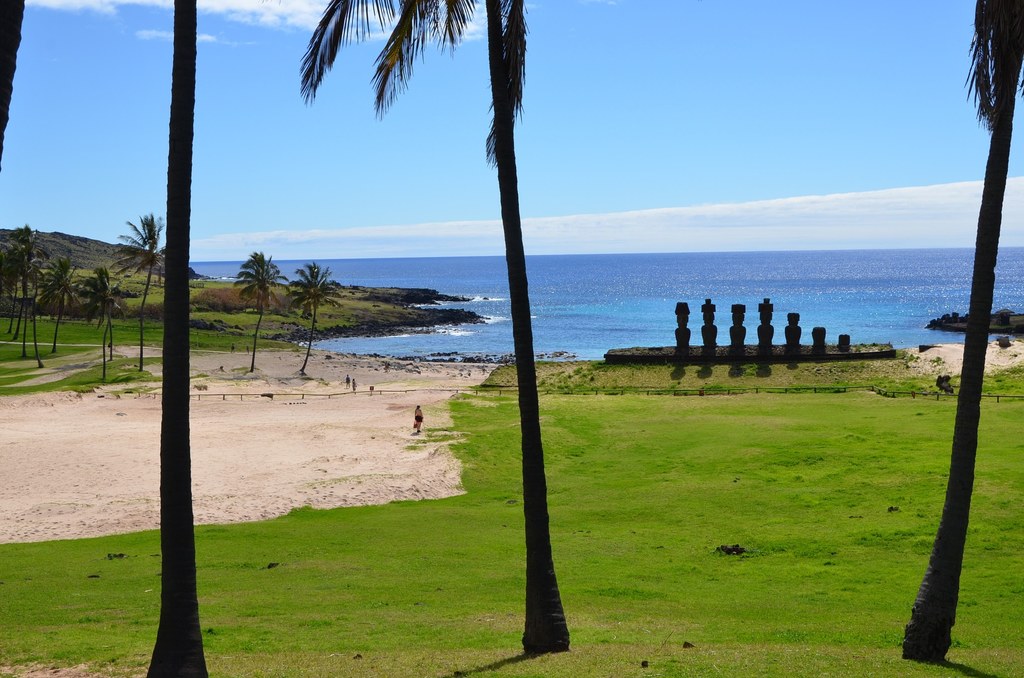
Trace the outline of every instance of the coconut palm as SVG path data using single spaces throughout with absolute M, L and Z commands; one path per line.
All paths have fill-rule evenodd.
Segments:
M 0 162 L 2 160 L 5 132 L 9 118 L 9 111 L 13 90 L 13 83 L 16 67 L 16 59 L 21 40 L 21 35 L 25 6 L 24 0 L 6 0 L 0 7 Z
M 78 289 L 78 295 L 84 300 L 84 311 L 88 320 L 99 318 L 99 326 L 103 327 L 103 335 L 101 347 L 102 363 L 102 380 L 106 381 L 108 354 L 107 348 L 113 344 L 112 315 L 120 306 L 121 290 L 111 282 L 109 270 L 105 267 L 94 268 L 93 274 L 82 281 Z
M 275 289 L 286 282 L 286 278 L 282 275 L 278 266 L 272 262 L 272 257 L 265 257 L 264 252 L 253 252 L 241 266 L 234 284 L 241 287 L 238 294 L 244 299 L 251 300 L 255 305 L 259 315 L 254 335 L 250 369 L 250 373 L 254 372 L 257 341 L 262 320 L 266 309 L 275 298 Z
M 0 306 L 2 306 L 3 300 L 3 293 L 7 285 L 7 281 L 6 270 L 8 265 L 7 262 L 7 251 L 4 247 L 0 246 Z
M 56 353 L 59 327 L 67 304 L 71 303 L 77 298 L 77 288 L 74 281 L 74 270 L 68 257 L 60 257 L 43 270 L 41 284 L 40 302 L 50 307 L 57 306 L 57 315 L 51 353 Z
M 2 280 L 2 287 L 8 289 L 10 293 L 8 334 L 12 333 L 14 327 L 15 309 L 17 306 L 17 270 L 16 253 L 10 250 L 6 250 L 0 264 L 0 280 Z
M 303 313 L 311 315 L 311 325 L 306 355 L 299 372 L 304 375 L 309 358 L 313 341 L 318 310 L 321 305 L 338 305 L 339 285 L 330 278 L 331 272 L 329 268 L 321 268 L 317 263 L 311 262 L 296 270 L 297 279 L 289 283 L 288 293 L 294 305 L 302 309 Z
M 30 226 L 26 225 L 13 231 L 11 236 L 12 246 L 10 251 L 20 284 L 22 294 L 18 327 L 15 331 L 15 341 L 20 331 L 22 340 L 22 357 L 27 358 L 28 312 L 32 313 L 33 334 L 36 360 L 39 367 L 44 367 L 39 357 L 36 331 L 36 307 L 35 298 L 38 280 L 43 262 L 50 255 L 38 245 L 37 233 Z M 24 330 L 20 329 L 24 318 Z M 32 293 L 30 298 L 30 287 Z
M 979 117 L 991 135 L 977 230 L 974 264 L 963 360 L 953 435 L 950 468 L 943 510 L 927 569 L 917 595 L 903 641 L 903 658 L 932 662 L 943 661 L 951 643 L 951 630 L 955 622 L 961 574 L 973 487 L 980 417 L 980 404 L 991 314 L 1003 203 L 1008 168 L 1016 94 L 1021 85 L 1021 68 L 1024 61 L 1024 5 L 1016 0 L 977 0 L 975 31 L 972 47 L 972 72 L 970 82 L 978 105 Z
M 522 236 L 514 142 L 514 121 L 522 109 L 526 43 L 525 0 L 485 0 L 489 66 L 493 120 L 487 143 L 487 157 L 497 168 L 508 274 L 519 396 L 526 547 L 526 609 L 523 647 L 528 654 L 568 650 L 570 641 L 555 574 L 550 538 L 545 475 L 525 256 Z M 412 65 L 431 39 L 452 49 L 462 40 L 477 4 L 473 0 L 330 0 L 311 38 L 302 66 L 302 93 L 311 102 L 343 43 L 370 38 L 372 24 L 377 21 L 382 29 L 394 19 L 393 29 L 377 60 L 375 78 L 377 112 L 384 112 L 411 77 Z
M 160 534 L 162 559 L 160 620 L 148 673 L 149 677 L 207 677 L 207 673 L 200 624 L 196 577 L 196 559 L 192 502 L 189 412 L 189 287 L 188 274 L 197 54 L 197 0 L 175 0 L 167 184 L 167 230 L 162 385 L 160 455 Z
M 163 266 L 164 251 L 160 244 L 164 226 L 163 221 L 151 214 L 140 216 L 138 225 L 126 221 L 131 230 L 127 235 L 119 236 L 120 244 L 117 249 L 118 259 L 115 264 L 118 274 L 132 271 L 136 273 L 146 272 L 146 280 L 140 306 L 139 321 L 140 336 L 139 341 L 139 370 L 143 371 L 144 332 L 145 306 L 154 272 Z

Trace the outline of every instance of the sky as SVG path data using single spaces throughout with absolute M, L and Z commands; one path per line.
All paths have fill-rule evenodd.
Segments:
M 974 3 L 923 0 L 836 2 L 813 0 L 536 0 L 527 4 L 528 42 L 524 111 L 515 131 L 520 195 L 527 254 L 855 249 L 973 246 L 989 138 L 966 87 Z M 279 260 L 502 254 L 497 177 L 484 158 L 490 111 L 482 6 L 465 40 L 454 52 L 427 48 L 406 89 L 382 117 L 374 110 L 371 78 L 381 39 L 345 46 L 312 105 L 299 95 L 299 66 L 325 0 L 199 0 L 199 51 L 191 233 L 193 261 L 238 261 L 257 249 Z M 0 175 L 0 229 L 28 225 L 113 242 L 142 214 L 165 214 L 172 24 L 172 0 L 28 0 Z M 1001 244 L 1024 247 L 1024 180 L 1016 152 L 1012 153 Z

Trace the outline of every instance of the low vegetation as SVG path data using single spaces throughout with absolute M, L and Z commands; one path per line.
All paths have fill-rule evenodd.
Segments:
M 710 393 L 765 390 L 770 391 L 828 388 L 856 390 L 875 387 L 891 391 L 931 392 L 935 390 L 935 373 L 948 370 L 942 361 L 908 351 L 897 351 L 897 359 L 836 362 L 809 362 L 769 365 L 757 363 L 705 365 L 609 365 L 602 362 L 546 362 L 538 365 L 539 388 L 549 392 L 576 393 L 613 392 L 636 392 L 681 393 L 705 391 Z M 986 382 L 986 390 L 993 393 L 1024 394 L 1024 367 L 993 374 Z M 516 386 L 515 367 L 503 366 L 493 372 L 484 386 L 499 388 Z M 956 387 L 958 375 L 953 374 L 952 385 Z

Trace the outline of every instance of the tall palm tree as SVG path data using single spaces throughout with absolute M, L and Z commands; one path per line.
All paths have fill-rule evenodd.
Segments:
M 29 225 L 13 230 L 11 238 L 13 245 L 11 250 L 14 256 L 14 261 L 19 279 L 22 293 L 21 308 L 19 318 L 19 329 L 24 318 L 24 329 L 21 333 L 22 341 L 22 358 L 27 357 L 28 312 L 32 312 L 32 319 L 35 354 L 38 366 L 43 367 L 38 352 L 38 345 L 36 333 L 36 298 L 37 284 L 43 262 L 50 255 L 38 245 L 37 233 Z M 16 340 L 20 330 L 16 330 L 14 339 Z M 31 298 L 29 294 L 30 287 L 32 292 Z
M 990 145 L 978 222 L 968 321 L 952 445 L 950 469 L 942 514 L 927 569 L 917 595 L 903 641 L 903 658 L 932 662 L 943 661 L 951 643 L 951 630 L 955 622 L 961 574 L 973 488 L 980 416 L 980 404 L 991 314 L 1003 203 L 1008 168 L 1016 94 L 1021 85 L 1021 67 L 1024 60 L 1024 5 L 1018 0 L 977 0 L 975 33 L 972 45 L 972 72 L 970 82 L 978 104 L 979 118 L 991 133 Z
M 118 274 L 132 271 L 136 273 L 146 272 L 146 280 L 140 306 L 139 321 L 140 336 L 139 341 L 139 370 L 143 371 L 144 331 L 145 307 L 154 271 L 159 269 L 163 266 L 164 251 L 160 244 L 164 226 L 163 221 L 151 214 L 140 216 L 138 225 L 126 221 L 131 230 L 127 235 L 119 236 L 120 244 L 117 249 L 118 259 L 116 263 Z
M 3 256 L 0 260 L 0 280 L 2 280 L 0 287 L 6 288 L 10 292 L 9 317 L 9 321 L 7 333 L 12 333 L 17 302 L 17 268 L 16 253 L 12 249 L 4 251 Z
M 84 279 L 78 289 L 78 294 L 85 302 L 84 311 L 88 320 L 99 317 L 99 326 L 103 327 L 103 335 L 101 347 L 102 363 L 102 380 L 106 381 L 107 367 L 107 347 L 113 343 L 112 328 L 112 316 L 114 311 L 118 309 L 121 292 L 117 286 L 111 283 L 109 270 L 105 267 L 99 267 L 93 270 L 93 275 Z
M 289 296 L 295 306 L 301 308 L 304 313 L 311 315 L 311 322 L 310 333 L 305 358 L 299 372 L 304 375 L 311 351 L 314 335 L 318 309 L 323 305 L 338 305 L 339 285 L 330 278 L 331 272 L 329 268 L 321 268 L 317 263 L 311 262 L 296 270 L 297 279 L 289 283 Z
M 49 265 L 42 273 L 41 284 L 40 302 L 51 307 L 57 305 L 57 316 L 53 338 L 51 353 L 56 353 L 59 327 L 67 304 L 73 302 L 77 296 L 77 288 L 74 281 L 74 270 L 68 257 L 60 257 Z
M 165 288 L 165 321 L 163 346 L 161 443 L 160 447 L 161 551 L 162 555 L 160 620 L 148 673 L 149 677 L 207 677 L 207 673 L 200 624 L 196 577 L 196 557 L 192 503 L 189 413 L 189 297 L 188 276 L 197 53 L 197 0 L 175 0 L 167 188 L 167 230 Z
M 0 246 L 0 307 L 2 307 L 3 301 L 3 293 L 6 286 L 7 288 L 7 281 L 6 270 L 8 265 L 7 260 L 7 251 L 5 247 Z
M 255 305 L 259 315 L 254 335 L 250 369 L 250 373 L 254 372 L 257 341 L 262 320 L 266 309 L 275 298 L 275 288 L 282 285 L 287 279 L 282 275 L 278 266 L 272 262 L 272 257 L 265 257 L 264 252 L 253 252 L 241 266 L 234 284 L 241 287 L 239 294 L 244 299 L 251 300 Z
M 9 119 L 9 110 L 13 92 L 13 83 L 16 67 L 16 59 L 21 40 L 21 35 L 25 6 L 25 0 L 5 0 L 0 6 L 0 162 L 2 160 L 5 132 Z
M 552 554 L 527 274 L 520 216 L 514 138 L 514 119 L 522 110 L 526 44 L 525 0 L 485 0 L 493 121 L 487 141 L 487 157 L 497 168 L 508 274 L 519 396 L 526 547 L 526 608 L 523 647 L 528 654 L 568 650 L 570 639 L 556 579 Z M 327 71 L 331 68 L 342 43 L 369 38 L 374 20 L 383 28 L 395 18 L 394 27 L 377 60 L 375 78 L 377 112 L 383 112 L 411 78 L 412 65 L 431 39 L 453 49 L 461 40 L 477 6 L 475 0 L 357 0 L 331 0 L 311 38 L 302 66 L 302 93 L 311 102 Z

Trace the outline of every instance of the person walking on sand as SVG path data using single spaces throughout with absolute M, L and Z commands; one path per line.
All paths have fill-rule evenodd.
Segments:
M 421 429 L 424 417 L 421 407 L 417 405 L 414 412 L 414 423 L 413 427 L 414 429 L 413 434 L 416 435 L 421 433 Z

